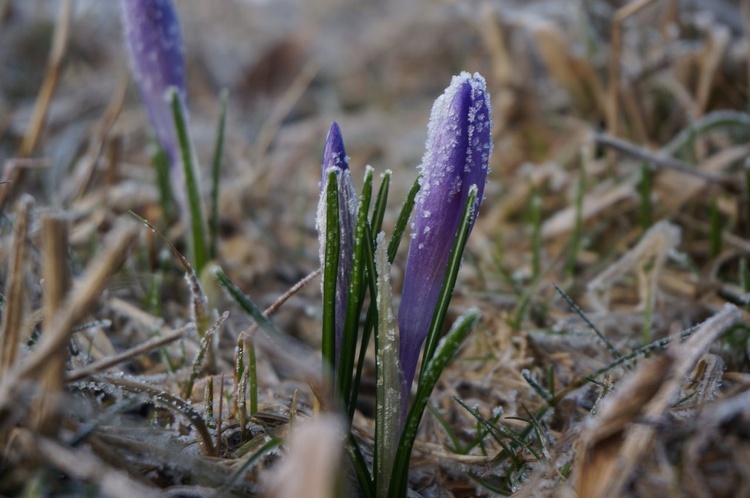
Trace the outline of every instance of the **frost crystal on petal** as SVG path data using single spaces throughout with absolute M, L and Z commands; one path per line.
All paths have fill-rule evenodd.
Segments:
M 408 392 L 415 370 L 420 350 L 426 336 L 444 277 L 454 238 L 460 224 L 462 212 L 472 186 L 478 187 L 477 200 L 473 208 L 475 214 L 481 204 L 492 149 L 491 130 L 491 108 L 484 78 L 477 73 L 463 72 L 453 78 L 448 88 L 434 103 L 428 126 L 426 150 L 419 168 L 421 173 L 420 188 L 415 205 L 415 212 L 398 321 L 400 330 L 400 356 L 405 379 L 404 389 Z

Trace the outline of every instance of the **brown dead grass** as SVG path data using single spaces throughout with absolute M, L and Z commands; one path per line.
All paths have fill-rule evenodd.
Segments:
M 147 120 L 133 89 L 127 86 L 114 2 L 0 2 L 0 157 L 4 163 L 0 227 L 0 274 L 3 290 L 0 348 L 0 494 L 101 494 L 116 496 L 200 496 L 288 493 L 306 473 L 289 466 L 336 452 L 334 429 L 296 433 L 316 411 L 320 299 L 316 283 L 284 294 L 318 267 L 313 218 L 322 141 L 331 118 L 341 123 L 356 178 L 366 164 L 395 171 L 387 229 L 420 161 L 430 103 L 460 69 L 480 71 L 487 78 L 494 104 L 495 142 L 491 177 L 451 309 L 452 318 L 471 305 L 481 308 L 483 321 L 438 383 L 413 454 L 411 487 L 425 496 L 723 496 L 750 496 L 750 419 L 747 290 L 738 276 L 750 253 L 750 193 L 747 186 L 748 125 L 719 127 L 672 148 L 670 140 L 721 111 L 744 111 L 748 105 L 750 7 L 723 0 L 687 4 L 671 0 L 476 3 L 415 1 L 274 3 L 180 1 L 189 65 L 192 126 L 202 164 L 211 156 L 220 87 L 229 87 L 231 103 L 222 183 L 220 264 L 261 307 L 274 307 L 276 325 L 291 337 L 283 343 L 258 339 L 259 407 L 236 402 L 235 347 L 254 337 L 248 321 L 208 278 L 201 278 L 212 316 L 200 318 L 179 265 L 160 237 L 131 221 L 128 209 L 148 219 L 182 250 L 184 227 L 161 211 L 150 162 Z M 215 323 L 214 355 L 185 398 L 194 359 L 202 345 L 192 320 L 212 321 L 229 309 L 229 318 Z M 372 447 L 372 371 L 367 372 L 353 433 L 368 455 Z M 463 453 L 453 446 L 452 434 L 463 448 L 485 429 L 454 397 L 493 423 L 497 432 Z M 250 464 L 255 452 L 273 438 L 292 432 L 300 450 L 271 451 Z M 533 197 L 541 201 L 539 273 L 534 275 L 531 206 Z M 642 223 L 641 173 L 644 162 L 652 165 L 649 229 Z M 589 325 L 555 292 L 554 281 L 586 312 Z M 392 270 L 397 297 L 403 270 L 400 258 Z M 645 336 L 661 343 L 639 355 Z M 318 476 L 331 475 L 331 466 L 320 460 Z M 322 497 L 330 483 L 317 482 L 315 491 Z M 570 253 L 577 232 L 581 250 Z

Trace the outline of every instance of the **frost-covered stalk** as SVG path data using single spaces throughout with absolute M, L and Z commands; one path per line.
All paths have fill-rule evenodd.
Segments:
M 338 180 L 340 251 L 336 288 L 335 311 L 335 363 L 333 367 L 337 369 L 343 335 L 354 247 L 354 222 L 357 213 L 356 194 L 351 179 L 349 167 L 349 159 L 346 154 L 340 128 L 337 123 L 333 121 L 327 135 L 322 162 L 321 194 L 318 209 L 316 225 L 319 233 L 321 267 L 325 266 L 326 205 L 327 178 L 331 170 L 336 172 Z
M 173 193 L 181 208 L 186 208 L 186 199 L 183 172 L 175 123 L 167 92 L 172 87 L 176 88 L 182 102 L 185 116 L 187 99 L 185 79 L 183 46 L 179 21 L 173 0 L 120 0 L 125 32 L 126 44 L 130 54 L 133 74 L 158 140 L 167 153 L 170 163 L 170 174 Z
M 492 150 L 491 129 L 491 108 L 484 78 L 480 75 L 463 72 L 453 78 L 449 87 L 434 103 L 428 128 L 426 147 L 421 166 L 421 188 L 416 200 L 414 221 L 398 318 L 400 337 L 400 359 L 407 395 L 414 377 L 420 350 L 428 332 L 444 278 L 455 235 L 460 224 L 463 210 L 471 186 L 476 185 L 478 190 L 474 219 L 481 203 L 488 170 L 488 162 Z
M 378 498 L 387 498 L 392 469 L 397 452 L 402 420 L 405 415 L 400 409 L 402 405 L 402 394 L 401 377 L 398 360 L 398 348 L 396 328 L 396 321 L 393 315 L 391 287 L 389 274 L 390 270 L 384 233 L 380 232 L 377 237 L 375 260 L 377 274 L 376 285 L 377 292 L 378 326 L 376 349 L 377 380 L 376 387 L 376 449 L 374 471 Z

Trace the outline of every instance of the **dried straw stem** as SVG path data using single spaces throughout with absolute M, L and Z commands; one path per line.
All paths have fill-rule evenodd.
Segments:
M 125 362 L 164 346 L 181 338 L 188 332 L 194 329 L 194 324 L 190 323 L 161 337 L 156 337 L 146 342 L 125 351 L 119 354 L 103 358 L 84 367 L 69 373 L 66 379 L 68 382 L 80 380 L 91 375 Z
M 30 212 L 34 202 L 33 197 L 24 194 L 18 202 L 14 227 L 12 245 L 5 291 L 5 302 L 3 307 L 2 328 L 2 335 L 0 339 L 0 377 L 4 377 L 7 372 L 12 369 L 16 361 L 18 353 L 18 345 L 21 327 L 24 304 L 24 265 L 26 249 L 26 242 Z
M 621 383 L 616 393 L 603 404 L 600 414 L 583 436 L 576 466 L 581 471 L 577 481 L 579 498 L 591 498 L 603 496 L 621 496 L 624 488 L 637 465 L 645 458 L 669 409 L 676 401 L 686 377 L 716 339 L 742 318 L 741 312 L 734 305 L 726 305 L 723 309 L 702 324 L 694 334 L 682 344 L 675 344 L 663 355 L 642 363 L 637 370 Z
M 165 407 L 173 410 L 178 414 L 184 417 L 193 425 L 200 440 L 201 453 L 208 456 L 217 456 L 217 451 L 211 439 L 211 435 L 201 415 L 187 402 L 178 396 L 174 395 L 155 386 L 131 378 L 110 376 L 102 376 L 102 380 L 112 385 L 117 386 L 125 390 L 138 394 L 148 394 L 161 405 Z
M 64 446 L 56 441 L 38 436 L 26 431 L 19 431 L 19 435 L 34 449 L 34 453 L 47 462 L 71 476 L 94 485 L 105 495 L 115 498 L 146 497 L 156 497 L 161 495 L 156 490 L 132 478 L 126 473 L 108 465 L 93 454 L 83 449 L 75 449 Z
M 44 299 L 43 308 L 44 314 L 43 337 L 53 332 L 54 322 L 69 287 L 70 277 L 67 263 L 68 235 L 68 225 L 66 220 L 58 215 L 46 215 L 42 221 L 42 241 L 44 284 Z M 40 391 L 32 411 L 35 426 L 40 433 L 46 435 L 55 435 L 59 427 L 58 406 L 64 383 L 64 372 L 68 349 L 64 345 L 50 355 L 39 377 L 38 387 Z
M 69 341 L 74 325 L 82 319 L 89 309 L 99 297 L 109 276 L 118 268 L 124 259 L 128 247 L 136 235 L 136 229 L 131 223 L 121 222 L 113 231 L 104 243 L 103 254 L 88 266 L 81 281 L 67 297 L 37 347 L 24 363 L 20 371 L 20 378 L 36 378 L 44 368 L 51 357 Z
M 29 157 L 35 148 L 45 121 L 48 109 L 57 84 L 60 70 L 67 48 L 71 21 L 74 4 L 74 0 L 65 0 L 61 6 L 56 24 L 49 56 L 47 72 L 44 79 L 35 104 L 34 111 L 27 130 L 20 146 L 19 153 L 20 157 Z
M 618 121 L 619 113 L 619 106 L 623 29 L 624 22 L 630 17 L 636 14 L 656 0 L 633 0 L 617 10 L 612 23 L 611 44 L 611 52 L 609 60 L 609 72 L 606 105 L 606 112 L 607 130 L 613 137 L 618 137 L 619 133 L 619 125 Z
M 65 0 L 61 5 L 53 36 L 52 44 L 49 56 L 47 71 L 35 103 L 34 110 L 27 129 L 19 148 L 18 155 L 23 158 L 30 156 L 36 147 L 44 125 L 51 100 L 56 88 L 61 66 L 66 52 L 74 4 L 74 0 Z M 22 170 L 13 170 L 9 183 L 0 185 L 0 207 L 4 206 L 12 185 L 17 184 Z

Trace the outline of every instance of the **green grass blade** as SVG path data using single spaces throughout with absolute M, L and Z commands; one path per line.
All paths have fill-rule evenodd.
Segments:
M 531 374 L 529 370 L 523 369 L 521 373 L 522 376 L 533 390 L 546 402 L 549 404 L 554 404 L 554 395 L 548 391 L 542 386 L 539 383 Z
M 481 416 L 478 411 L 467 405 L 462 399 L 453 396 L 453 399 L 462 407 L 470 413 L 487 432 L 501 447 L 503 452 L 512 460 L 512 464 L 516 467 L 518 467 L 522 464 L 522 460 L 517 457 L 515 452 L 505 439 L 510 439 L 507 435 L 503 433 L 497 425 L 497 421 L 491 422 Z
M 338 183 L 336 172 L 332 170 L 327 174 L 326 189 L 326 211 L 325 246 L 323 276 L 323 306 L 322 329 L 322 346 L 323 370 L 335 371 L 335 321 L 336 287 L 339 261 L 340 241 Z
M 225 88 L 220 95 L 220 113 L 217 128 L 217 132 L 212 164 L 211 205 L 211 212 L 209 222 L 209 229 L 210 243 L 209 258 L 216 259 L 218 251 L 219 189 L 222 161 L 224 146 L 227 105 L 228 99 L 228 92 Z
M 581 318 L 604 344 L 610 352 L 614 358 L 618 358 L 623 355 L 617 349 L 588 317 L 582 309 L 574 302 L 570 296 L 556 284 L 553 281 L 552 285 L 558 293 L 566 302 L 571 309 L 572 310 L 581 317 Z
M 640 214 L 642 230 L 646 231 L 651 226 L 652 222 L 651 197 L 652 191 L 652 181 L 653 173 L 651 165 L 647 163 L 643 163 L 641 166 L 641 180 L 639 186 L 639 190 L 641 207 Z
M 365 320 L 360 345 L 359 354 L 356 367 L 356 371 L 352 386 L 352 393 L 350 396 L 350 404 L 348 412 L 348 420 L 352 420 L 356 406 L 360 384 L 370 338 L 371 338 L 377 317 L 376 307 L 374 302 L 370 302 Z M 373 280 L 369 278 L 370 274 L 368 269 L 368 280 Z M 371 248 L 369 253 L 372 253 Z M 374 267 L 374 263 L 371 265 Z M 369 269 L 369 261 L 368 266 Z
M 161 316 L 161 305 L 162 301 L 161 296 L 161 289 L 164 279 L 164 272 L 161 267 L 154 271 L 150 280 L 145 302 L 145 308 L 154 316 Z
M 365 460 L 355 439 L 351 432 L 349 432 L 346 444 L 346 450 L 350 457 L 358 481 L 361 489 L 363 498 L 375 498 L 375 492 L 373 482 Z
M 420 384 L 433 355 L 439 340 L 445 318 L 455 285 L 463 253 L 469 234 L 475 214 L 474 210 L 478 189 L 474 184 L 470 189 L 467 201 L 464 207 L 461 223 L 454 239 L 447 270 L 442 285 L 438 301 L 435 308 L 425 344 L 423 358 L 423 365 L 420 375 Z
M 233 410 L 240 427 L 240 435 L 242 440 L 245 440 L 245 435 L 248 416 L 247 407 L 247 383 L 248 377 L 245 362 L 245 355 L 246 343 L 240 334 L 235 347 L 234 363 L 233 382 Z
M 229 278 L 220 266 L 216 265 L 210 270 L 217 281 L 230 295 L 241 308 L 257 323 L 260 328 L 273 335 L 281 335 L 273 322 L 253 303 L 251 299 L 240 290 Z
M 414 197 L 419 189 L 418 180 L 411 188 L 402 208 L 388 248 L 388 260 L 391 264 L 394 259 L 414 205 Z M 388 169 L 382 176 L 382 181 L 376 199 L 370 224 L 368 240 L 372 240 L 374 247 L 375 243 L 372 233 L 379 233 L 382 227 L 392 174 Z M 377 312 L 375 303 L 371 301 L 366 317 L 360 344 L 360 350 L 353 389 L 358 389 L 360 382 L 367 349 L 374 328 L 377 321 Z M 371 247 L 367 261 L 368 267 L 368 277 L 374 274 L 374 253 Z M 352 404 L 350 408 L 350 419 L 353 414 L 356 397 L 352 394 Z M 371 295 L 375 295 L 374 279 L 370 279 L 371 283 L 370 287 Z
M 190 245 L 192 254 L 193 264 L 196 274 L 200 275 L 208 260 L 207 254 L 205 221 L 203 213 L 202 204 L 196 174 L 197 166 L 194 162 L 193 146 L 188 132 L 188 128 L 181 99 L 176 88 L 172 87 L 169 92 L 175 126 L 177 134 L 185 182 L 186 194 L 189 206 L 189 215 Z
M 578 183 L 575 200 L 575 217 L 573 233 L 571 239 L 570 251 L 567 263 L 567 269 L 568 275 L 572 277 L 575 273 L 581 241 L 582 233 L 582 223 L 583 199 L 585 194 L 586 184 L 586 167 L 591 157 L 590 148 L 585 147 L 580 151 L 581 159 Z
M 249 379 L 250 405 L 250 415 L 253 416 L 257 413 L 258 407 L 258 391 L 257 368 L 255 345 L 254 340 L 250 339 L 247 341 L 248 363 L 247 371 Z
M 510 496 L 514 493 L 514 489 L 506 483 L 501 482 L 488 478 L 480 476 L 475 471 L 470 471 L 467 475 L 482 487 L 500 496 Z
M 420 189 L 420 177 L 418 177 L 412 185 L 405 200 L 393 231 L 390 243 L 388 249 L 388 258 L 389 262 L 393 262 L 397 253 L 398 249 L 415 204 L 415 198 Z
M 533 193 L 531 200 L 531 215 L 532 237 L 532 278 L 535 282 L 540 275 L 541 269 L 541 250 L 542 252 L 541 235 L 542 217 L 541 200 L 538 193 Z
M 268 441 L 255 452 L 242 462 L 234 473 L 230 476 L 216 495 L 220 496 L 224 494 L 223 491 L 228 491 L 237 480 L 240 479 L 249 467 L 265 454 L 270 451 L 281 445 L 285 441 L 281 438 L 273 438 Z
M 388 170 L 381 175 L 382 180 L 376 198 L 370 223 L 372 233 L 376 234 L 381 231 L 388 197 L 392 174 L 391 170 Z M 373 239 L 373 245 L 376 243 Z
M 446 336 L 442 339 L 433 356 L 425 365 L 418 387 L 417 392 L 411 404 L 401 436 L 391 478 L 389 496 L 393 498 L 405 497 L 407 491 L 409 464 L 411 453 L 419 425 L 430 395 L 442 371 L 453 357 L 467 336 L 477 325 L 479 318 L 479 312 L 475 309 L 471 309 L 458 318 Z
M 195 381 L 203 369 L 213 340 L 213 336 L 216 331 L 228 316 L 228 312 L 225 312 L 216 324 L 205 332 L 201 339 L 198 352 L 193 362 L 191 372 L 186 385 L 183 397 L 187 400 L 190 400 Z
M 358 389 L 360 382 L 367 349 L 372 332 L 377 325 L 378 317 L 377 308 L 375 300 L 371 300 L 368 310 L 363 330 L 362 339 L 360 345 L 360 353 L 357 366 L 356 376 L 353 385 L 353 389 Z M 376 296 L 377 294 L 374 276 L 377 274 L 375 263 L 374 248 L 369 244 L 363 244 L 364 251 L 365 263 L 367 271 L 366 274 L 367 285 L 371 296 Z M 352 393 L 351 398 L 352 402 L 350 404 L 348 414 L 351 421 L 356 405 L 356 394 Z M 365 225 L 365 240 L 369 241 L 373 239 L 369 226 Z
M 455 453 L 465 455 L 467 452 L 460 443 L 458 437 L 453 429 L 439 410 L 429 403 L 425 407 L 436 420 L 450 440 L 449 450 Z
M 483 455 L 487 455 L 487 452 L 484 446 L 484 440 L 490 432 L 481 422 L 477 421 L 476 435 L 473 440 L 469 441 L 463 448 L 463 454 L 469 454 L 475 447 L 479 446 Z M 498 423 L 502 415 L 502 411 L 494 415 L 489 421 L 492 426 Z
M 357 395 L 352 389 L 352 383 L 354 360 L 356 353 L 359 319 L 363 304 L 364 293 L 362 293 L 365 273 L 364 250 L 364 245 L 371 242 L 365 238 L 365 227 L 367 223 L 367 215 L 372 194 L 373 174 L 372 168 L 368 168 L 366 172 L 357 212 L 357 218 L 354 239 L 354 251 L 352 263 L 343 338 L 339 353 L 339 359 L 337 383 L 340 395 L 344 406 L 348 409 L 353 401 L 352 397 Z
M 172 211 L 172 194 L 170 186 L 170 181 L 169 168 L 170 168 L 168 155 L 161 145 L 157 144 L 157 148 L 152 160 L 155 170 L 160 203 L 164 216 L 168 218 Z

